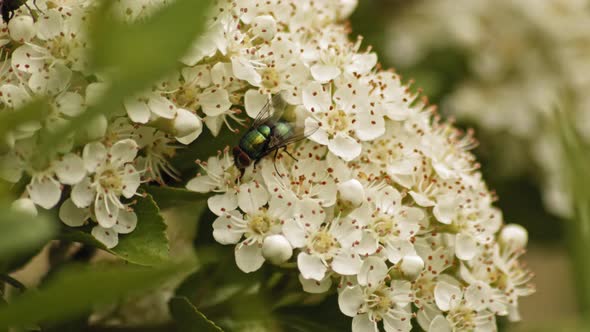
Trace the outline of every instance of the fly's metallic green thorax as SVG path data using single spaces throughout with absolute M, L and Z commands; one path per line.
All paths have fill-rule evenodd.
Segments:
M 264 154 L 265 147 L 267 146 L 272 132 L 272 128 L 267 125 L 261 125 L 260 127 L 252 129 L 244 134 L 240 141 L 239 146 L 250 158 L 254 159 L 258 158 Z

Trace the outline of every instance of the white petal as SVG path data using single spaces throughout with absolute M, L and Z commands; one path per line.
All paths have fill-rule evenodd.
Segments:
M 311 112 L 328 112 L 330 107 L 332 103 L 330 92 L 327 88 L 323 87 L 320 83 L 313 81 L 308 84 L 303 90 L 302 98 L 305 108 Z
M 233 56 L 231 60 L 233 73 L 238 79 L 245 80 L 249 83 L 254 86 L 259 86 L 262 80 L 260 75 L 248 61 L 247 59 L 237 56 Z
M 357 285 L 352 287 L 345 287 L 340 293 L 338 297 L 338 301 L 339 307 L 342 313 L 350 317 L 355 317 L 364 301 L 364 295 L 361 286 Z
M 229 213 L 219 216 L 213 223 L 213 235 L 216 241 L 220 243 L 225 245 L 230 244 L 236 244 L 241 238 L 243 234 L 243 230 L 237 229 L 233 223 L 232 218 L 242 219 L 242 215 L 235 210 Z
M 118 233 L 111 229 L 107 229 L 100 226 L 96 226 L 92 229 L 91 233 L 98 241 L 104 244 L 106 248 L 110 249 L 114 247 L 118 244 Z
M 243 243 L 236 246 L 235 256 L 236 264 L 242 271 L 246 273 L 253 272 L 259 269 L 265 261 L 261 253 L 261 249 L 257 243 L 249 245 L 244 245 Z
M 173 119 L 176 113 L 176 108 L 172 102 L 166 98 L 162 96 L 153 94 L 150 97 L 147 104 L 151 112 L 163 118 L 169 119 Z
M 219 216 L 223 215 L 225 211 L 226 212 L 234 210 L 238 207 L 238 203 L 237 196 L 235 192 L 229 192 L 213 196 L 208 199 L 208 206 L 211 211 L 212 212 Z
M 62 30 L 62 26 L 63 20 L 60 13 L 56 9 L 52 9 L 47 11 L 42 15 L 41 14 L 36 23 L 37 27 L 37 35 L 40 39 L 45 40 L 51 39 L 57 36 Z
M 72 201 L 77 207 L 82 208 L 88 207 L 94 201 L 95 193 L 91 186 L 90 177 L 85 177 L 82 181 L 78 183 L 72 188 L 71 197 Z
M 373 115 L 369 112 L 359 112 L 356 117 L 356 134 L 359 139 L 365 141 L 373 140 L 381 136 L 385 133 L 385 122 L 383 116 L 379 115 Z
M 69 185 L 75 184 L 81 181 L 85 177 L 86 172 L 82 158 L 77 155 L 78 154 L 70 153 L 62 157 L 61 160 L 57 161 L 54 169 L 55 169 L 56 174 L 61 183 Z
M 297 264 L 300 271 L 302 275 L 305 279 L 313 279 L 319 281 L 323 279 L 327 270 L 326 266 L 324 265 L 319 257 L 307 254 L 308 253 L 301 252 L 298 256 L 297 260 Z
M 189 135 L 195 132 L 201 133 L 203 125 L 201 119 L 196 115 L 192 112 L 182 108 L 179 108 L 173 123 L 175 135 L 179 137 L 184 137 Z
M 125 99 L 124 104 L 127 113 L 131 121 L 144 124 L 148 122 L 151 114 L 150 110 L 148 106 L 145 102 L 139 100 L 135 97 L 132 97 Z
M 364 74 L 370 71 L 377 63 L 377 55 L 374 53 L 365 53 L 361 54 L 354 54 L 352 58 L 352 63 L 346 67 L 346 70 L 351 73 Z
M 443 311 L 449 311 L 455 307 L 461 302 L 462 298 L 462 293 L 461 289 L 457 286 L 448 283 L 444 281 L 439 281 L 435 287 L 434 291 L 435 301 L 439 309 Z
M 89 172 L 94 172 L 98 165 L 104 162 L 106 158 L 107 152 L 106 148 L 102 143 L 98 142 L 92 142 L 94 143 L 89 143 L 84 147 L 83 152 L 83 159 L 85 167 Z
M 470 260 L 476 255 L 477 251 L 477 244 L 475 240 L 471 235 L 463 233 L 459 233 L 456 237 L 455 248 L 455 253 L 457 257 L 462 260 Z
M 465 292 L 465 299 L 468 306 L 476 310 L 476 311 L 480 311 L 487 308 L 488 302 L 491 296 L 491 289 L 489 285 L 481 281 L 476 281 L 475 283 L 468 286 Z
M 181 70 L 182 76 L 184 78 L 185 82 L 189 82 L 195 84 L 202 88 L 205 88 L 211 85 L 211 72 L 208 65 L 199 65 L 192 67 L 186 67 Z
M 423 207 L 427 207 L 434 206 L 436 203 L 424 195 L 416 192 L 414 191 L 409 191 L 409 193 L 417 204 Z
M 445 318 L 443 315 L 437 315 L 432 321 L 428 329 L 428 332 L 452 332 L 452 330 L 450 324 Z
M 132 162 L 136 156 L 138 151 L 138 145 L 134 140 L 130 139 L 124 139 L 115 143 L 110 149 L 110 159 L 112 164 L 117 165 L 122 165 L 126 163 Z
M 354 275 L 360 272 L 362 262 L 360 256 L 351 250 L 347 250 L 340 253 L 333 258 L 331 265 L 333 270 L 338 273 L 342 275 Z
M 357 253 L 363 256 L 367 255 L 371 255 L 376 252 L 379 246 L 378 239 L 370 233 L 365 231 L 364 231 L 361 239 L 359 245 L 354 248 L 357 250 Z
M 332 280 L 331 277 L 327 276 L 321 281 L 310 279 L 306 279 L 299 273 L 299 280 L 302 285 L 302 287 L 305 292 L 316 294 L 323 293 L 329 290 L 332 284 Z
M 352 332 L 377 332 L 379 331 L 377 325 L 377 323 L 370 320 L 369 315 L 370 314 L 363 314 L 357 316 L 353 318 L 352 325 Z
M 129 198 L 133 197 L 137 192 L 137 190 L 140 184 L 140 175 L 132 164 L 126 164 L 124 168 L 124 174 L 122 177 L 122 182 L 123 186 L 122 189 L 122 193 L 124 197 Z
M 67 199 L 61 206 L 59 210 L 59 218 L 67 225 L 71 227 L 75 227 L 82 226 L 89 217 L 89 213 L 88 208 L 79 208 L 73 203 L 71 199 Z
M 363 262 L 360 270 L 357 276 L 358 284 L 371 287 L 377 285 L 386 276 L 388 272 L 388 268 L 383 258 L 375 256 L 371 256 L 366 258 Z
M 95 207 L 94 211 L 96 216 L 97 221 L 99 225 L 105 228 L 109 228 L 113 227 L 116 223 L 118 217 L 119 211 L 119 207 L 113 203 L 109 198 L 105 200 L 103 195 L 103 199 L 96 200 Z
M 433 213 L 437 219 L 440 223 L 448 224 L 452 223 L 453 219 L 456 215 L 459 201 L 457 197 L 453 195 L 447 195 L 437 198 L 437 203 L 433 210 Z
M 354 139 L 348 135 L 344 133 L 337 133 L 331 141 L 330 139 L 328 146 L 331 152 L 340 157 L 346 161 L 350 161 L 354 159 L 360 155 L 361 151 L 361 145 Z
M 224 89 L 214 89 L 202 94 L 199 98 L 200 103 L 203 111 L 207 116 L 216 116 L 224 113 L 229 110 L 232 105 L 230 101 L 228 92 Z
M 238 198 L 238 205 L 245 213 L 252 214 L 259 210 L 259 208 L 266 204 L 270 196 L 264 186 L 254 182 L 246 183 L 240 185 L 237 200 Z
M 328 145 L 330 141 L 329 142 L 329 137 L 327 131 L 319 126 L 319 122 L 315 120 L 310 117 L 309 117 L 305 119 L 305 131 L 315 130 L 312 135 L 309 136 L 309 139 L 319 144 L 324 145 Z M 314 129 L 317 128 L 319 129 Z
M 191 144 L 194 141 L 199 137 L 202 132 L 202 126 L 200 130 L 197 130 L 190 134 L 186 136 L 180 137 L 175 137 L 176 140 L 182 144 L 187 145 Z
M 267 95 L 261 93 L 257 90 L 251 89 L 245 93 L 244 98 L 244 104 L 246 112 L 250 118 L 255 118 L 267 103 L 269 100 Z
M 55 103 L 58 111 L 65 115 L 70 116 L 76 116 L 80 114 L 84 111 L 84 99 L 80 94 L 73 92 L 68 91 L 61 94 L 57 97 Z
M 190 180 L 189 181 L 186 185 L 186 187 L 188 190 L 197 192 L 202 193 L 206 193 L 210 191 L 214 188 L 216 187 L 216 185 L 211 178 L 206 175 L 199 175 L 194 178 Z
M 136 213 L 133 211 L 129 211 L 126 209 L 120 209 L 118 215 L 116 223 L 112 229 L 120 234 L 127 234 L 131 232 L 136 229 L 138 219 Z
M 322 83 L 326 83 L 336 78 L 341 74 L 341 70 L 337 66 L 321 64 L 315 64 L 310 68 L 312 76 L 315 80 Z
M 53 181 L 47 178 L 44 178 L 40 180 L 33 180 L 27 188 L 30 196 L 31 200 L 45 209 L 49 209 L 55 206 L 58 202 L 61 196 L 61 189 L 59 184 L 57 181 Z
M 295 219 L 290 219 L 285 222 L 282 229 L 284 235 L 288 239 L 292 246 L 296 248 L 300 248 L 304 246 L 306 242 L 306 234 L 305 229 L 303 223 Z

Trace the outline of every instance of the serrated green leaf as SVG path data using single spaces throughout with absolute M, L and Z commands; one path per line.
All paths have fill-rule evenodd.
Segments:
M 65 229 L 59 238 L 66 240 L 87 244 L 108 251 L 117 256 L 131 263 L 147 266 L 154 266 L 164 264 L 170 261 L 168 240 L 166 236 L 166 225 L 158 207 L 151 196 L 147 195 L 146 197 L 139 199 L 137 203 L 133 208 L 138 218 L 137 227 L 133 232 L 125 235 L 119 235 L 119 244 L 115 247 L 109 250 L 89 233 L 77 230 Z
M 169 304 L 171 313 L 174 319 L 177 323 L 180 329 L 178 330 L 185 332 L 224 332 L 221 328 L 211 321 L 195 307 L 193 305 L 186 297 L 175 297 L 171 299 Z
M 115 19 L 111 12 L 112 1 L 103 1 L 90 20 L 91 61 L 96 71 L 109 73 L 110 86 L 97 103 L 70 121 L 63 127 L 45 138 L 40 151 L 50 151 L 63 138 L 101 114 L 108 114 L 121 109 L 123 99 L 150 87 L 153 82 L 165 76 L 178 66 L 178 61 L 188 50 L 194 41 L 205 28 L 205 14 L 210 4 L 210 0 L 175 0 L 149 17 L 130 24 Z
M 40 322 L 58 322 L 78 315 L 94 307 L 107 304 L 127 294 L 155 287 L 178 274 L 189 270 L 192 264 L 186 263 L 181 265 L 169 265 L 156 268 L 148 268 L 132 265 L 113 267 L 77 267 L 68 269 L 60 273 L 42 289 L 35 291 L 30 291 L 16 298 L 8 305 L 0 307 L 0 328 L 30 324 Z
M 56 230 L 55 225 L 49 220 L 41 216 L 35 217 L 21 212 L 15 211 L 6 206 L 2 206 L 3 213 L 0 217 L 0 261 L 4 261 L 14 256 L 35 250 L 52 238 Z
M 166 236 L 166 225 L 160 213 L 158 207 L 151 196 L 149 195 L 139 201 L 133 208 L 138 218 L 137 228 L 129 234 L 121 237 L 119 244 L 111 250 L 116 255 L 132 263 L 151 266 L 166 263 L 169 259 L 169 249 L 168 240 Z
M 212 195 L 208 193 L 206 194 L 194 192 L 183 188 L 173 187 L 149 186 L 145 186 L 146 192 L 150 194 L 162 210 L 182 206 L 189 204 L 200 204 L 208 199 Z

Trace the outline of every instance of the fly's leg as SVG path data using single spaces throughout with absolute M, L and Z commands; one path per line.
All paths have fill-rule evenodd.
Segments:
M 283 148 L 283 152 L 284 152 L 289 156 L 295 161 L 298 162 L 298 159 L 296 158 L 288 151 L 286 146 L 284 147 Z
M 276 160 L 278 152 L 278 148 L 277 150 L 275 150 L 273 157 L 273 165 L 277 174 L 280 176 L 278 177 L 282 177 L 282 175 L 278 170 L 276 164 Z

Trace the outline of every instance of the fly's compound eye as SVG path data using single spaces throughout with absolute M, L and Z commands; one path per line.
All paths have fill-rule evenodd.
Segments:
M 235 162 L 237 167 L 241 169 L 245 168 L 250 165 L 251 161 L 250 157 L 246 154 L 243 150 L 236 146 L 236 147 L 233 148 L 233 153 Z

